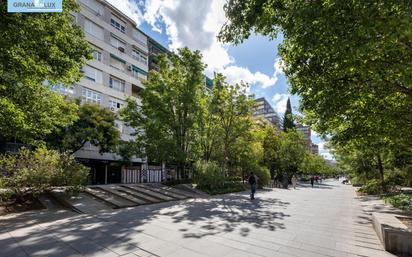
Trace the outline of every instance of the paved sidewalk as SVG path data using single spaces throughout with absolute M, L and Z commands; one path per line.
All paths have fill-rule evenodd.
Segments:
M 363 211 L 359 200 L 355 198 L 353 187 L 330 181 L 312 188 L 302 185 L 296 190 L 287 190 L 279 189 L 258 191 L 255 201 L 248 200 L 248 193 L 243 193 L 200 199 L 193 199 L 176 202 L 170 202 L 100 213 L 95 215 L 77 215 L 66 211 L 56 212 L 32 212 L 19 215 L 0 217 L 0 257 L 37 256 L 135 256 L 174 256 L 183 257 L 210 256 L 214 257 L 225 256 L 296 256 L 300 257 L 323 256 L 371 256 L 375 257 L 394 256 L 384 251 L 371 225 L 369 214 Z

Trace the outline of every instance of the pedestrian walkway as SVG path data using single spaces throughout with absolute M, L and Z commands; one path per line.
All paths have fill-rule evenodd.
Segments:
M 384 251 L 372 227 L 369 214 L 363 211 L 359 200 L 355 198 L 354 187 L 331 181 L 327 181 L 312 188 L 302 186 L 294 190 L 274 189 L 258 191 L 254 201 L 249 201 L 247 192 L 207 198 L 192 199 L 107 211 L 92 215 L 63 212 L 32 212 L 19 215 L 0 217 L 0 256 L 118 256 L 174 256 L 183 257 L 210 256 L 214 257 L 225 256 L 295 256 L 300 257 L 323 256 L 340 256 L 344 257 L 363 256 L 383 257 L 394 256 Z

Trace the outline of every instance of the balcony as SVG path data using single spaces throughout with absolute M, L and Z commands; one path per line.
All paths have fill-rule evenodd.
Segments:
M 138 98 L 140 97 L 140 93 L 143 89 L 140 87 L 134 84 L 132 84 L 132 96 Z

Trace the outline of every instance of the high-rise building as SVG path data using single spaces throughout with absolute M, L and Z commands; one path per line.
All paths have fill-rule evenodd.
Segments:
M 102 0 L 78 0 L 81 8 L 80 13 L 73 13 L 76 24 L 84 30 L 86 39 L 94 50 L 93 57 L 82 69 L 84 77 L 67 92 L 84 102 L 97 103 L 116 112 L 125 105 L 126 98 L 130 98 L 140 102 L 139 93 L 144 88 L 142 81 L 146 79 L 148 68 L 148 43 L 147 36 L 138 29 L 136 23 L 106 1 Z M 76 157 L 86 165 L 91 167 L 91 184 L 118 183 L 123 182 L 125 178 L 126 167 L 121 164 L 121 157 L 114 153 L 99 153 L 98 148 L 87 142 L 84 147 L 75 153 Z M 116 120 L 116 126 L 120 132 L 122 140 L 130 140 L 134 131 L 131 127 L 126 126 L 121 120 Z M 146 164 L 143 158 L 136 157 L 132 159 L 133 164 L 128 170 L 139 170 Z
M 254 117 L 263 118 L 280 129 L 281 127 L 280 123 L 280 119 L 278 115 L 274 109 L 267 100 L 263 97 L 256 99 L 256 107 L 254 115 Z
M 296 123 L 296 130 L 301 132 L 304 136 L 305 142 L 306 140 L 307 149 L 314 154 L 319 154 L 319 149 L 318 145 L 314 144 L 311 140 L 311 126 L 307 125 L 303 125 L 298 123 L 297 125 Z
M 311 127 L 306 125 L 303 125 L 298 123 L 297 125 L 296 123 L 296 130 L 302 132 L 304 136 L 304 137 L 307 141 L 311 142 Z

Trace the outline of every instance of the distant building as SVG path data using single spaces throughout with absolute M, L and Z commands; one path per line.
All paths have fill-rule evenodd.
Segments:
M 316 144 L 312 143 L 311 146 L 311 152 L 314 154 L 318 155 L 319 153 L 319 146 Z
M 298 132 L 299 131 L 303 133 L 304 137 L 307 141 L 311 142 L 311 127 L 306 125 L 298 124 L 296 124 L 296 128 Z
M 256 108 L 255 112 L 253 116 L 255 117 L 259 117 L 263 118 L 280 129 L 281 127 L 280 117 L 279 116 L 274 109 L 264 97 L 263 97 L 256 99 L 257 105 L 256 103 Z

